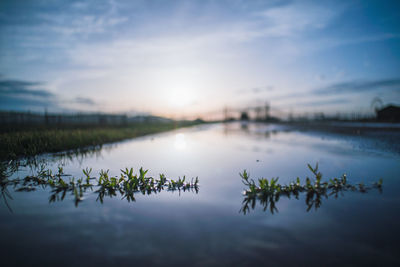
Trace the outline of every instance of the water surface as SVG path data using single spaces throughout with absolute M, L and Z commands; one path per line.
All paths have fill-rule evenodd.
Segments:
M 128 202 L 118 197 L 108 198 L 102 203 L 96 201 L 96 193 L 88 193 L 78 207 L 74 206 L 73 196 L 67 196 L 65 200 L 49 204 L 49 191 L 40 189 L 33 192 L 11 192 L 14 200 L 9 200 L 12 214 L 2 200 L 0 204 L 0 225 L 2 230 L 0 249 L 4 266 L 25 265 L 139 265 L 151 265 L 198 266 L 215 265 L 240 266 L 258 264 L 271 266 L 384 265 L 400 265 L 398 222 L 400 218 L 400 197 L 399 193 L 400 156 L 362 138 L 349 140 L 341 136 L 303 133 L 276 125 L 230 123 L 199 126 L 130 140 L 107 146 L 96 153 L 68 158 L 54 158 L 51 154 L 43 157 L 52 169 L 62 164 L 66 173 L 82 177 L 81 168 L 92 167 L 97 174 L 100 169 L 109 169 L 111 174 L 118 175 L 121 168 L 132 167 L 137 170 L 141 167 L 148 169 L 151 177 L 163 173 L 169 178 L 185 175 L 189 178 L 199 176 L 201 190 L 197 193 L 164 191 L 155 195 L 136 195 L 136 202 Z M 286 183 L 300 176 L 303 182 L 306 176 L 312 176 L 305 164 L 317 162 L 325 178 L 337 177 L 346 172 L 349 181 L 369 183 L 384 178 L 383 191 L 374 190 L 367 193 L 347 192 L 337 198 L 323 199 L 321 208 L 308 211 L 303 196 L 299 200 L 282 198 L 277 204 L 278 213 L 271 214 L 258 205 L 246 215 L 240 212 L 242 206 L 244 186 L 238 173 L 246 169 L 254 179 L 264 177 L 279 177 L 281 183 Z M 21 177 L 30 173 L 31 169 L 27 167 L 13 175 Z

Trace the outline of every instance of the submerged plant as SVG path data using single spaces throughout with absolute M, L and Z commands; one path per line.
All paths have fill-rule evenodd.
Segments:
M 313 181 L 308 177 L 306 177 L 306 182 L 302 185 L 298 176 L 295 181 L 294 181 L 284 185 L 278 184 L 278 178 L 272 178 L 269 180 L 265 178 L 260 178 L 257 182 L 251 179 L 247 171 L 245 169 L 240 175 L 244 184 L 248 189 L 244 192 L 244 198 L 240 212 L 246 213 L 250 212 L 250 208 L 254 209 L 257 201 L 259 201 L 264 211 L 269 210 L 272 214 L 278 211 L 276 204 L 282 196 L 289 198 L 293 197 L 299 199 L 300 194 L 306 194 L 306 199 L 307 211 L 309 211 L 313 208 L 318 209 L 322 203 L 322 197 L 328 198 L 330 196 L 338 197 L 340 193 L 347 191 L 359 192 L 364 193 L 374 188 L 380 191 L 382 190 L 383 179 L 380 179 L 379 181 L 367 186 L 362 183 L 352 185 L 348 183 L 346 174 L 344 174 L 339 178 L 328 179 L 330 180 L 322 183 L 322 175 L 318 170 L 318 162 L 314 168 L 309 163 L 307 166 L 315 177 Z

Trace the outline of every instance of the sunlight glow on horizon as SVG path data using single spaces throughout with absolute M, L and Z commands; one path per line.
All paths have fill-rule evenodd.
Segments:
M 206 116 L 222 111 L 225 106 L 235 109 L 270 103 L 272 113 L 285 117 L 290 113 L 337 112 L 373 112 L 371 101 L 378 96 L 384 104 L 392 103 L 400 104 L 400 27 L 399 2 L 389 1 L 384 5 L 378 1 L 272 1 L 172 1 L 164 2 L 142 1 L 99 1 L 95 3 L 59 0 L 53 3 L 30 1 L 4 1 L 0 6 L 0 109 L 64 112 L 78 111 L 160 115 L 176 118 Z

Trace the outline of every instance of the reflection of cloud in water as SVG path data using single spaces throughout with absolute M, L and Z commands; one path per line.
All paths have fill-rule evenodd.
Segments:
M 397 178 L 399 171 L 398 156 L 384 156 L 356 150 L 340 136 L 322 139 L 321 135 L 295 131 L 287 132 L 283 130 L 266 136 L 264 131 L 271 130 L 276 126 L 248 123 L 246 133 L 239 123 L 231 123 L 225 136 L 223 124 L 205 125 L 119 142 L 110 153 L 103 153 L 98 159 L 96 153 L 83 158 L 82 169 L 76 160 L 64 169 L 66 173 L 81 177 L 83 167 L 93 167 L 93 173 L 109 168 L 112 175 L 119 173 L 120 168 L 133 167 L 136 171 L 142 166 L 151 170 L 150 175 L 157 178 L 160 172 L 173 179 L 183 175 L 189 177 L 198 176 L 200 180 L 200 194 L 165 193 L 148 196 L 137 194 L 135 204 L 118 198 L 107 199 L 102 206 L 95 200 L 97 196 L 91 192 L 77 210 L 71 203 L 59 202 L 47 207 L 47 195 L 39 194 L 44 192 L 18 192 L 11 205 L 19 215 L 11 215 L 5 205 L 0 202 L 3 228 L 8 230 L 2 233 L 3 252 L 10 256 L 21 252 L 16 241 L 24 239 L 24 244 L 33 244 L 27 252 L 41 256 L 40 249 L 52 249 L 47 243 L 56 248 L 62 246 L 46 238 L 38 239 L 37 235 L 71 241 L 64 251 L 76 249 L 91 256 L 90 251 L 112 251 L 140 259 L 156 250 L 161 261 L 180 250 L 184 251 L 185 257 L 178 256 L 177 264 L 193 260 L 205 264 L 210 262 L 210 247 L 216 249 L 215 254 L 221 255 L 218 259 L 230 259 L 220 265 L 237 265 L 264 264 L 267 257 L 269 265 L 294 266 L 289 255 L 295 255 L 298 265 L 310 266 L 315 262 L 323 262 L 327 265 L 338 265 L 338 261 L 356 265 L 395 265 L 391 259 L 397 260 L 398 248 L 396 234 L 398 226 L 381 218 L 392 218 L 392 222 L 400 220 L 398 213 L 394 212 L 399 205 L 398 196 L 399 183 Z M 263 207 L 258 201 L 255 209 L 245 216 L 239 213 L 243 197 L 241 193 L 245 188 L 238 173 L 246 168 L 253 177 L 280 177 L 279 182 L 284 184 L 288 183 L 298 176 L 303 178 L 310 174 L 304 164 L 318 162 L 327 177 L 335 177 L 345 172 L 356 181 L 372 182 L 382 177 L 385 182 L 383 196 L 374 191 L 367 195 L 349 192 L 337 199 L 328 200 L 322 199 L 322 205 L 318 212 L 307 212 L 306 192 L 296 200 L 282 196 L 276 205 L 280 212 L 273 215 L 263 212 Z M 185 151 L 176 149 L 175 144 L 186 143 Z M 308 256 L 311 247 L 319 247 L 312 257 Z M 116 254 L 106 254 L 112 259 L 122 259 Z M 273 154 L 263 153 L 268 150 L 274 150 Z M 253 152 L 253 147 L 259 148 L 260 152 Z M 80 224 L 79 229 L 70 226 Z M 56 170 L 57 163 L 50 166 Z M 197 246 L 187 246 L 188 242 Z M 69 265 L 78 264 L 73 261 Z M 37 247 L 38 240 L 42 243 Z M 375 252 L 371 253 L 371 246 Z
M 284 148 L 302 149 L 302 148 L 307 150 L 311 148 L 321 151 L 328 151 L 334 155 L 361 156 L 367 154 L 384 155 L 391 154 L 393 151 L 385 143 L 384 138 L 370 138 L 362 136 L 355 136 L 341 135 L 333 133 L 320 132 L 316 131 L 300 131 L 294 127 L 291 128 L 286 125 L 253 123 L 248 123 L 245 128 L 241 127 L 239 123 L 228 123 L 224 125 L 223 132 L 225 136 L 238 137 L 234 139 L 229 139 L 239 142 L 235 146 L 238 150 L 245 151 L 251 151 L 257 153 L 264 153 L 269 154 L 277 151 L 278 147 L 281 151 Z M 240 136 L 246 136 L 246 142 L 242 142 Z M 248 145 L 250 140 L 255 143 L 253 146 Z

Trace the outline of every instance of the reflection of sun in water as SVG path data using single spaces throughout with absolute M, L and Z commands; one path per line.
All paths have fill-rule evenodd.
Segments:
M 187 143 L 185 139 L 185 135 L 181 133 L 175 135 L 175 140 L 174 147 L 178 150 L 185 150 L 187 146 Z

